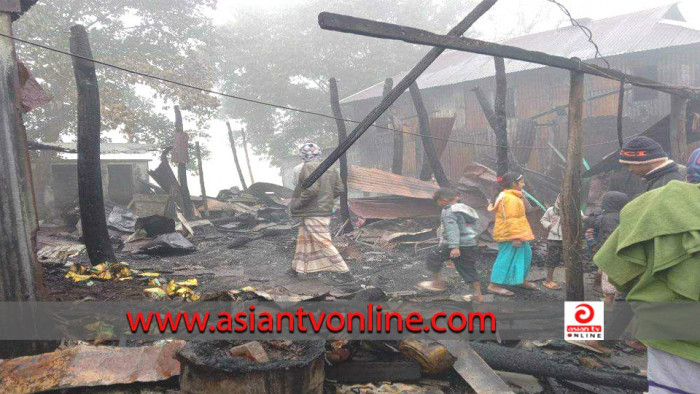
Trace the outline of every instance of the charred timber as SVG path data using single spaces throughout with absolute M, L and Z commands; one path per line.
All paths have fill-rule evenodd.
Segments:
M 496 91 L 494 107 L 496 128 L 495 130 L 497 141 L 497 175 L 502 176 L 508 172 L 508 147 L 507 124 L 506 103 L 507 87 L 506 74 L 504 60 L 502 57 L 495 57 L 494 59 L 496 74 Z
M 187 220 L 191 220 L 194 218 L 193 207 L 187 181 L 187 164 L 189 161 L 188 155 L 189 155 L 187 143 L 185 138 L 184 146 L 174 147 L 178 152 L 178 158 L 177 162 L 178 166 L 178 179 L 180 186 L 180 191 L 182 204 L 181 207 L 184 215 Z M 175 134 L 184 135 L 184 131 L 182 117 L 179 107 L 177 104 L 174 108 L 175 112 Z
M 226 123 L 228 130 L 229 141 L 231 146 L 231 148 L 233 155 L 234 161 L 241 185 L 244 191 L 247 191 L 247 186 L 239 161 L 232 129 L 228 120 Z
M 470 342 L 471 347 L 493 369 L 503 371 L 548 377 L 611 387 L 615 387 L 643 392 L 648 390 L 646 379 L 640 376 L 621 373 L 616 371 L 594 370 L 581 368 L 558 361 L 543 353 L 510 348 L 482 343 Z
M 316 182 L 321 176 L 326 171 L 359 139 L 366 130 L 374 124 L 377 120 L 442 53 L 445 49 L 436 47 L 430 50 L 419 62 L 390 92 L 355 128 L 350 134 L 345 142 L 334 150 L 322 163 L 302 184 L 304 188 L 308 188 Z M 495 4 L 497 0 L 482 0 L 463 20 L 448 33 L 448 36 L 461 36 L 484 14 Z M 325 13 L 319 14 L 319 23 L 322 27 L 325 23 L 323 20 Z
M 562 185 L 563 190 L 562 205 L 563 258 L 566 269 L 566 301 L 584 301 L 583 271 L 581 253 L 581 175 L 583 128 L 582 124 L 584 87 L 584 74 L 577 72 L 571 72 L 569 107 L 569 121 L 568 146 L 566 167 Z
M 344 153 L 340 158 L 340 174 L 343 185 L 343 191 L 340 195 L 340 210 L 342 221 L 345 224 L 340 233 L 353 231 L 353 226 L 350 220 L 350 212 L 348 204 L 348 188 L 347 183 L 348 173 L 347 158 Z M 330 78 L 329 82 L 330 88 L 330 102 L 333 114 L 335 118 L 338 131 L 338 145 L 343 144 L 347 137 L 347 133 L 340 106 L 337 82 L 336 78 Z
M 505 45 L 451 35 L 440 35 L 424 30 L 388 23 L 380 22 L 338 14 L 323 12 L 318 17 L 320 26 L 324 29 L 373 37 L 404 41 L 404 42 L 431 46 L 436 48 L 451 49 L 485 55 L 512 59 L 549 66 L 620 81 L 624 81 L 633 85 L 663 92 L 691 99 L 700 99 L 700 95 L 687 87 L 669 85 L 656 81 L 627 74 L 617 70 L 586 63 L 576 58 L 567 58 Z
M 199 175 L 200 187 L 203 204 L 205 217 L 209 217 L 209 211 L 204 179 L 203 166 L 202 162 L 200 146 L 199 142 L 196 142 L 196 152 L 197 160 Z
M 99 90 L 94 63 L 74 56 L 72 59 L 78 94 L 77 111 L 77 125 L 78 133 L 77 148 L 78 152 L 77 161 L 77 166 L 79 205 L 83 237 L 91 263 L 96 264 L 116 261 L 107 229 L 103 197 L 100 157 L 100 131 L 101 123 Z M 76 25 L 71 28 L 70 46 L 71 52 L 86 58 L 93 58 L 86 29 L 81 25 Z
M 422 138 L 422 142 L 425 156 L 426 156 L 436 180 L 441 187 L 450 187 L 450 183 L 445 174 L 436 151 L 433 141 L 430 137 L 429 119 L 428 114 L 422 99 L 422 96 L 417 84 L 413 83 L 409 88 L 410 92 L 419 120 L 419 132 Z
M 404 138 L 404 136 L 401 124 L 393 114 L 388 115 L 388 127 L 396 130 L 393 136 L 393 146 L 392 153 L 393 151 L 392 162 L 392 173 L 398 175 L 402 175 L 403 171 Z M 387 97 L 393 87 L 393 79 L 388 77 L 385 81 L 383 97 Z

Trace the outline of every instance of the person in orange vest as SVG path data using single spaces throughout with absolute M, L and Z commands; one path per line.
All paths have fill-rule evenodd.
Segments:
M 524 176 L 516 173 L 508 173 L 498 178 L 502 191 L 493 204 L 489 204 L 488 210 L 495 213 L 495 221 L 493 233 L 493 238 L 498 244 L 499 250 L 497 258 L 492 269 L 491 282 L 487 288 L 489 293 L 505 296 L 514 296 L 513 292 L 501 287 L 501 285 L 517 285 L 532 290 L 540 290 L 537 285 L 527 280 L 532 258 L 532 250 L 529 242 L 535 238 L 526 216 L 526 207 L 523 198 Z

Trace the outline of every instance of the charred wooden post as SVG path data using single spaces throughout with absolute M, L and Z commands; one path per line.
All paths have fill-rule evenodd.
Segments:
M 188 141 L 189 137 L 184 131 L 181 112 L 179 106 L 174 106 L 175 114 L 175 135 L 172 153 L 171 154 L 171 161 L 178 164 L 178 181 L 180 185 L 180 197 L 182 202 L 181 207 L 184 215 L 186 219 L 190 220 L 194 218 L 193 207 L 187 181 L 187 164 L 189 160 Z
M 584 74 L 577 72 L 571 72 L 568 124 L 569 122 L 568 147 L 566 168 L 563 180 L 563 204 L 562 208 L 563 238 L 563 258 L 566 269 L 566 301 L 584 301 L 583 271 L 581 253 L 581 172 L 583 129 L 582 123 L 584 94 Z
M 242 143 L 244 151 L 247 167 L 249 172 L 250 180 L 251 184 L 255 183 L 250 161 L 247 144 L 247 137 L 244 128 L 241 128 L 240 131 L 242 139 Z
M 244 191 L 248 190 L 247 186 L 239 161 L 237 153 L 235 141 L 232 129 L 228 120 L 226 123 L 228 130 L 229 141 L 230 143 L 233 155 L 234 161 L 238 174 L 241 185 Z
M 624 143 L 623 132 L 623 117 L 624 103 L 625 83 L 623 79 L 620 84 L 618 99 L 618 105 L 617 128 L 617 132 L 619 145 L 621 149 Z
M 340 174 L 344 189 L 340 196 L 340 211 L 342 220 L 345 225 L 340 231 L 341 233 L 345 232 L 349 232 L 353 230 L 353 226 L 350 220 L 350 212 L 348 204 L 348 188 L 347 181 L 348 173 L 347 158 L 344 153 L 340 158 Z M 343 144 L 347 137 L 347 132 L 343 118 L 339 100 L 339 96 L 337 82 L 336 78 L 330 78 L 329 82 L 330 90 L 330 102 L 333 114 L 336 119 L 336 124 L 338 131 L 338 145 Z
M 401 124 L 392 113 L 388 118 L 388 127 L 394 129 L 393 140 L 393 152 L 391 169 L 393 174 L 402 175 L 403 171 L 404 138 L 403 130 Z M 393 79 L 388 77 L 385 81 L 383 97 L 387 97 L 393 87 Z
M 107 229 L 103 196 L 100 157 L 100 135 L 101 121 L 99 92 L 94 63 L 77 57 L 72 58 L 78 94 L 77 117 L 78 138 L 77 143 L 77 165 L 79 204 L 83 237 L 91 263 L 95 264 L 116 261 Z M 88 58 L 93 58 L 86 29 L 81 25 L 71 26 L 70 48 L 72 53 Z
M 436 151 L 433 141 L 430 137 L 429 120 L 428 114 L 423 101 L 421 93 L 416 83 L 412 83 L 409 88 L 410 93 L 419 119 L 419 132 L 422 137 L 422 141 L 424 149 L 424 153 L 427 158 L 433 173 L 438 184 L 442 187 L 450 187 L 450 183 L 445 174 Z M 424 175 L 423 170 L 420 175 Z
M 2 39 L 0 43 L 0 182 L 3 190 L 0 194 L 0 277 L 0 301 L 34 301 L 40 298 L 37 289 L 37 274 L 39 270 L 34 249 L 32 231 L 36 221 L 32 220 L 33 198 L 30 188 L 25 187 L 26 168 L 25 164 L 26 148 L 22 142 L 21 117 L 19 111 L 19 91 L 18 68 L 14 42 L 9 39 Z M 0 5 L 0 30 L 3 34 L 12 35 L 12 24 L 11 13 L 5 12 L 4 5 Z
M 391 91 L 356 127 L 350 134 L 344 144 L 338 146 L 322 163 L 303 183 L 303 187 L 307 188 L 314 184 L 322 174 L 330 168 L 362 135 L 398 98 L 442 53 L 445 49 L 436 47 L 432 49 L 422 59 Z M 495 4 L 497 0 L 482 0 L 463 20 L 448 33 L 449 36 L 461 36 L 484 14 Z M 319 24 L 323 29 L 325 24 L 324 19 L 327 13 L 321 13 L 319 16 Z
M 196 152 L 198 168 L 200 185 L 205 217 L 209 217 L 209 210 L 208 206 L 207 195 L 205 187 L 203 167 L 202 162 L 200 146 L 199 142 L 196 142 Z
M 681 163 L 685 163 L 685 159 L 683 156 L 687 144 L 686 129 L 686 119 L 688 99 L 679 96 L 671 95 L 671 102 L 670 125 L 670 132 L 669 134 L 671 151 L 670 153 L 672 159 Z
M 504 59 L 501 57 L 494 57 L 496 75 L 496 90 L 494 106 L 496 127 L 494 130 L 497 140 L 497 175 L 502 176 L 508 172 L 508 146 L 507 123 L 506 105 L 507 85 Z

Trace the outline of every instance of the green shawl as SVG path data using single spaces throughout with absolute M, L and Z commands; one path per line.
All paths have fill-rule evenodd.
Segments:
M 608 276 L 611 283 L 621 291 L 628 291 L 627 302 L 639 301 L 652 303 L 700 301 L 700 256 L 693 255 L 700 251 L 700 190 L 697 185 L 673 181 L 666 186 L 643 194 L 631 202 L 621 211 L 620 224 L 595 256 L 594 261 Z M 700 341 L 660 340 L 641 340 L 647 345 L 700 363 Z M 653 305 L 632 304 L 639 321 L 654 315 L 657 320 L 659 315 L 654 313 L 640 313 L 653 310 Z M 684 327 L 688 330 L 697 330 L 697 327 Z M 646 324 L 655 324 L 647 320 Z

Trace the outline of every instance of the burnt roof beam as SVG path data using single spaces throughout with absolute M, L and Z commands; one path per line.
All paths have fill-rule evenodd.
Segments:
M 490 56 L 508 58 L 582 73 L 624 82 L 637 86 L 651 89 L 690 99 L 700 99 L 700 95 L 690 88 L 681 86 L 674 86 L 648 79 L 624 73 L 618 70 L 607 68 L 584 62 L 577 58 L 567 58 L 540 52 L 463 37 L 436 34 L 425 30 L 333 13 L 323 12 L 318 16 L 319 24 L 323 29 L 379 38 L 397 40 L 409 43 L 456 50 Z

